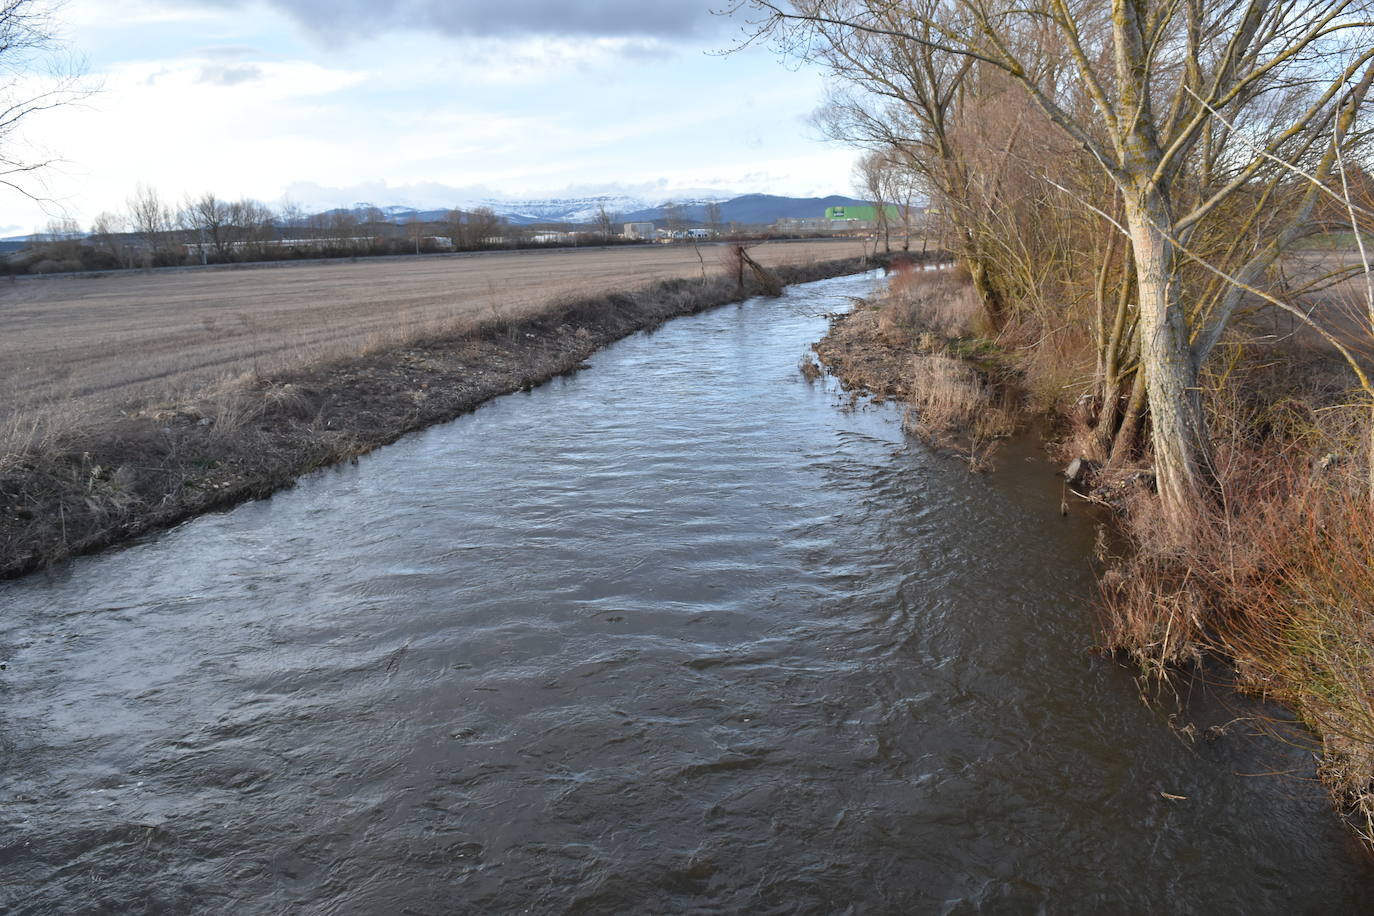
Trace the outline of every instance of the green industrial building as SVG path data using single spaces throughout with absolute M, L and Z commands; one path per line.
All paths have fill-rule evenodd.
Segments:
M 827 208 L 825 212 L 826 218 L 832 220 L 845 220 L 876 221 L 878 217 L 878 209 L 873 206 L 837 206 Z M 888 219 L 894 220 L 899 219 L 898 207 L 888 204 L 884 209 Z

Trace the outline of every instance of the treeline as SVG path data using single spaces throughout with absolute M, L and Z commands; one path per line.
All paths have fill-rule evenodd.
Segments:
M 11 273 L 51 273 L 90 270 L 110 270 L 328 257 L 352 257 L 549 246 L 556 244 L 620 244 L 610 217 L 581 228 L 572 240 L 554 241 L 568 235 L 561 227 L 515 226 L 489 208 L 450 209 L 441 220 L 393 222 L 378 208 L 370 206 L 310 213 L 291 203 L 277 209 L 252 199 L 225 200 L 210 192 L 188 197 L 174 207 L 152 188 L 140 187 L 122 211 L 100 213 L 87 231 L 72 220 L 55 221 L 23 252 L 11 258 L 6 266 Z
M 1369 270 L 1374 212 L 1374 154 L 1370 94 L 1374 78 L 1374 1 L 1201 0 L 743 0 L 764 37 L 829 71 L 834 88 L 821 122 L 829 133 L 864 148 L 869 189 L 919 187 L 977 290 L 980 333 L 1022 371 L 1037 402 L 1063 418 L 1063 449 L 1097 468 L 1099 485 L 1136 481 L 1129 500 L 1136 552 L 1108 578 L 1108 638 L 1157 671 L 1217 647 L 1233 660 L 1243 683 L 1290 702 L 1318 733 L 1342 800 L 1361 812 L 1363 832 L 1374 841 L 1374 542 L 1367 532 L 1374 493 L 1374 283 Z

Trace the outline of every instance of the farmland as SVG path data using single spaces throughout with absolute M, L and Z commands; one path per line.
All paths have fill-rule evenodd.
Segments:
M 485 320 L 525 316 L 568 299 L 641 288 L 657 280 L 721 274 L 725 246 L 708 245 L 496 253 L 227 269 L 191 270 L 23 280 L 0 286 L 0 318 L 7 332 L 0 339 L 0 399 L 9 415 L 59 404 L 75 415 L 94 408 L 182 397 L 211 383 L 381 351 L 428 337 L 463 333 Z M 761 244 L 750 253 L 767 267 L 861 255 L 860 242 L 848 240 Z

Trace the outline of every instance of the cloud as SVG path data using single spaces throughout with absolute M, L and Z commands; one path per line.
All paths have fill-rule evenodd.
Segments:
M 264 73 L 261 67 L 253 65 L 210 65 L 201 68 L 196 81 L 200 83 L 227 87 L 254 81 L 262 78 Z
M 266 0 L 267 4 L 287 14 L 311 30 L 331 40 L 376 34 L 377 30 L 414 29 L 437 32 L 456 37 L 507 37 L 528 35 L 681 38 L 720 30 L 723 20 L 711 14 L 712 0 L 483 0 L 469 0 L 459 3 L 448 0 Z M 199 0 L 202 6 L 242 7 L 250 0 Z
M 221 60 L 234 60 L 258 55 L 261 53 L 258 48 L 250 45 L 214 45 L 191 50 L 189 55 Z

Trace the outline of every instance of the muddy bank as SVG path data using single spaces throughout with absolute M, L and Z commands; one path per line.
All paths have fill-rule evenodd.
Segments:
M 879 303 L 858 303 L 851 312 L 833 319 L 827 335 L 813 346 L 822 363 L 852 392 L 866 392 L 879 402 L 893 398 L 909 406 L 903 426 L 933 446 L 958 454 L 975 470 L 989 470 L 1000 443 L 1027 428 L 1033 418 L 1019 373 L 995 344 L 979 337 L 952 333 L 949 328 L 931 328 L 901 317 L 891 296 Z M 941 271 L 922 280 L 932 297 L 942 297 L 959 288 L 962 281 Z
M 906 400 L 912 394 L 910 365 L 913 354 L 909 347 L 896 346 L 883 338 L 878 329 L 879 310 L 867 303 L 859 303 L 850 313 L 835 317 L 826 336 L 816 343 L 813 348 L 823 364 L 850 390 L 865 390 L 877 400 L 893 399 Z
M 485 324 L 470 334 L 255 379 L 251 385 L 208 392 L 195 401 L 142 406 L 83 429 L 51 438 L 37 437 L 32 448 L 0 457 L 0 578 L 12 578 L 76 554 L 92 551 L 290 486 L 301 475 L 386 445 L 408 432 L 452 419 L 496 396 L 531 387 L 578 368 L 597 349 L 637 331 L 754 294 L 754 288 L 738 289 L 733 280 L 722 277 L 706 281 L 668 280 L 637 292 L 570 301 L 533 317 Z M 861 271 L 872 265 L 857 259 L 776 268 L 783 283 L 798 283 Z

